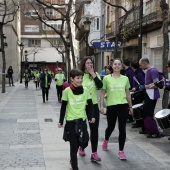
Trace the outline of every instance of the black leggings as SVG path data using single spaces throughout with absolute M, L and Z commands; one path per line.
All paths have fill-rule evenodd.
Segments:
M 90 136 L 92 151 L 92 153 L 97 152 L 98 143 L 98 139 L 99 133 L 98 135 L 99 120 L 100 115 L 99 117 L 99 111 L 98 104 L 95 104 L 93 105 L 94 109 L 95 123 L 89 123 L 90 131 Z M 83 148 L 84 150 L 84 147 Z
M 49 88 L 42 87 L 42 93 L 43 101 L 45 101 L 45 95 L 46 93 L 46 98 L 48 101 Z
M 28 87 L 28 81 L 25 81 L 25 87 Z
M 110 136 L 111 136 L 112 133 L 115 128 L 117 118 L 118 116 L 118 121 L 119 135 L 119 139 L 118 137 L 119 143 L 119 149 L 121 152 L 124 148 L 126 137 L 126 124 L 128 113 L 128 105 L 126 104 L 119 104 L 117 105 L 107 106 L 107 120 L 108 126 L 105 131 L 105 140 L 108 141 Z
M 71 162 L 73 170 L 78 170 L 77 154 L 79 146 L 80 146 L 79 142 L 78 137 L 76 134 L 75 129 L 75 123 L 71 122 L 68 123 L 67 121 L 67 127 L 69 130 L 69 134 L 70 150 L 70 154 Z M 84 123 L 83 124 L 84 128 L 88 129 L 87 128 L 86 120 L 82 122 Z M 88 142 L 84 145 L 82 146 L 85 148 L 86 148 L 88 144 Z
M 36 87 L 36 88 L 39 87 L 39 81 L 35 81 Z
M 56 85 L 57 92 L 58 100 L 61 100 L 62 96 L 62 85 L 60 86 Z

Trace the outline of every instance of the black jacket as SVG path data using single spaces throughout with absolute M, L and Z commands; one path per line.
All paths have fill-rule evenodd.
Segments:
M 45 78 L 46 74 L 42 73 L 40 76 L 41 83 L 41 87 L 45 87 Z M 48 84 L 51 82 L 51 78 L 50 74 L 46 73 L 48 74 L 47 78 Z M 48 87 L 49 89 L 49 84 Z
M 9 68 L 7 72 L 10 78 L 11 76 L 12 78 L 13 71 L 14 70 Z

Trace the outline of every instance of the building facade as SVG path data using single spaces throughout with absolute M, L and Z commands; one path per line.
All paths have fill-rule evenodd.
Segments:
M 63 61 L 62 56 L 58 51 L 58 49 L 63 48 L 63 44 L 60 38 L 60 35 L 55 32 L 54 29 L 58 31 L 63 31 L 61 32 L 65 35 L 65 26 L 64 24 L 63 30 L 61 30 L 61 26 L 62 24 L 61 19 L 62 17 L 60 13 L 55 10 L 56 9 L 63 11 L 65 10 L 65 6 L 60 4 L 65 4 L 64 0 L 48 0 L 44 1 L 44 2 L 48 4 L 53 5 L 54 9 L 52 9 L 45 7 L 41 10 L 38 5 L 34 4 L 35 9 L 32 8 L 30 4 L 26 4 L 21 7 L 22 11 L 21 16 L 21 41 L 24 43 L 23 61 L 22 63 L 24 68 L 38 69 L 48 67 L 52 72 L 56 73 L 56 68 L 59 67 L 63 68 L 65 61 Z

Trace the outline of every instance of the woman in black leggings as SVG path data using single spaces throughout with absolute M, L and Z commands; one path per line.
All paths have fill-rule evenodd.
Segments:
M 121 69 L 122 67 L 122 63 L 120 59 L 114 59 L 113 62 L 113 70 L 114 70 L 113 74 L 105 76 L 103 80 L 103 87 L 101 91 L 100 99 L 101 113 L 104 113 L 103 103 L 105 92 L 107 93 L 107 102 L 106 100 L 107 106 L 107 120 L 108 126 L 106 129 L 105 134 L 105 138 L 102 145 L 103 150 L 107 150 L 108 146 L 108 141 L 115 127 L 116 121 L 118 117 L 119 139 L 118 137 L 119 145 L 119 150 L 118 157 L 121 159 L 126 159 L 126 157 L 124 151 L 123 151 L 125 143 L 126 137 L 126 123 L 128 115 L 129 110 L 131 114 L 133 114 L 131 98 L 130 92 L 129 91 L 130 85 L 129 81 L 127 77 L 120 74 Z
M 97 90 L 98 88 L 102 88 L 102 82 L 98 73 L 94 71 L 93 65 L 93 61 L 91 57 L 84 57 L 81 61 L 79 67 L 80 70 L 84 72 L 83 81 L 83 87 L 89 88 L 88 89 L 92 98 L 93 105 L 94 109 L 95 123 L 91 124 L 89 124 L 90 130 L 90 136 L 92 151 L 91 157 L 91 161 L 101 161 L 101 159 L 98 155 L 97 151 L 98 143 L 98 136 L 99 118 L 99 112 L 97 94 Z M 79 155 L 84 156 L 85 156 L 85 152 L 83 147 L 80 147 L 79 150 Z

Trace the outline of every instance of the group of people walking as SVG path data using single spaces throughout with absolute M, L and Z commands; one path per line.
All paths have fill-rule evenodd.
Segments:
M 97 152 L 98 146 L 98 141 L 99 135 L 98 130 L 100 117 L 97 96 L 97 89 L 101 88 L 100 103 L 100 111 L 104 114 L 103 105 L 103 101 L 105 93 L 107 93 L 107 120 L 108 126 L 105 132 L 105 139 L 102 145 L 103 150 L 107 150 L 108 142 L 109 138 L 114 130 L 117 118 L 119 122 L 119 150 L 118 157 L 121 159 L 126 159 L 124 151 L 124 147 L 126 136 L 126 122 L 128 113 L 133 114 L 130 92 L 129 91 L 130 85 L 129 81 L 127 77 L 120 74 L 122 67 L 122 63 L 120 59 L 113 59 L 113 74 L 110 74 L 104 77 L 102 82 L 99 75 L 94 69 L 93 60 L 89 57 L 84 57 L 81 62 L 80 62 L 79 69 L 73 69 L 70 73 L 72 83 L 69 88 L 66 88 L 63 93 L 61 109 L 60 115 L 60 119 L 58 125 L 60 127 L 64 126 L 63 125 L 64 116 L 66 119 L 66 123 L 64 131 L 68 136 L 70 143 L 70 149 L 71 163 L 73 170 L 78 170 L 77 155 L 78 150 L 80 156 L 86 156 L 85 149 L 88 144 L 88 137 L 84 137 L 87 140 L 81 141 L 79 136 L 87 134 L 87 127 L 85 119 L 87 117 L 89 121 L 91 146 L 92 148 L 91 161 L 102 161 Z M 70 124 L 72 124 L 73 128 L 70 128 Z M 75 126 L 76 127 L 80 130 L 76 130 Z
M 157 69 L 152 66 L 147 58 L 143 58 L 138 62 L 134 62 L 130 63 L 127 59 L 123 62 L 119 59 L 112 59 L 112 69 L 109 74 L 103 76 L 101 81 L 100 75 L 94 70 L 92 57 L 84 57 L 80 63 L 79 68 L 71 70 L 70 75 L 71 79 L 71 83 L 70 87 L 65 89 L 63 93 L 60 115 L 58 126 L 60 129 L 63 125 L 64 119 L 65 116 L 66 122 L 64 129 L 64 140 L 69 141 L 70 143 L 70 162 L 73 170 L 78 170 L 77 153 L 78 152 L 80 156 L 86 156 L 85 149 L 88 145 L 89 136 L 87 130 L 86 118 L 88 119 L 90 130 L 90 137 L 92 152 L 91 157 L 91 161 L 102 161 L 97 151 L 99 134 L 98 131 L 100 117 L 99 114 L 99 104 L 100 108 L 100 112 L 104 114 L 104 98 L 107 94 L 106 102 L 107 110 L 106 109 L 107 126 L 102 147 L 103 151 L 107 151 L 110 137 L 115 128 L 116 122 L 118 118 L 119 138 L 118 136 L 119 146 L 119 150 L 118 157 L 122 160 L 127 158 L 124 151 L 126 136 L 126 125 L 129 115 L 133 116 L 134 112 L 132 107 L 134 104 L 132 101 L 130 92 L 140 91 L 139 97 L 137 99 L 136 103 L 143 102 L 143 121 L 136 121 L 132 127 L 138 127 L 139 123 L 142 127 L 140 134 L 148 133 L 148 138 L 158 138 L 162 137 L 158 129 L 154 116 L 154 111 L 157 101 L 160 96 L 158 87 L 159 77 L 159 73 Z M 97 95 L 97 89 L 101 89 L 100 98 L 100 103 L 98 104 Z M 170 83 L 168 80 L 167 83 L 170 88 Z M 170 61 L 168 67 L 168 70 L 170 67 Z
M 128 60 L 121 61 L 119 58 L 111 59 L 108 67 L 105 68 L 107 74 L 102 74 L 102 77 L 95 71 L 93 61 L 91 57 L 84 57 L 79 64 L 79 68 L 70 70 L 69 76 L 70 74 L 71 83 L 67 89 L 68 84 L 63 88 L 64 83 L 66 82 L 66 78 L 61 68 L 57 68 L 57 72 L 54 78 L 56 85 L 58 102 L 61 103 L 60 116 L 58 126 L 60 129 L 64 124 L 64 132 L 63 139 L 70 142 L 70 163 L 73 170 L 78 170 L 77 152 L 81 157 L 86 156 L 85 149 L 88 145 L 89 138 L 91 143 L 91 161 L 101 161 L 101 158 L 98 153 L 99 125 L 100 117 L 100 113 L 105 114 L 107 119 L 107 125 L 102 146 L 103 151 L 107 151 L 110 137 L 115 128 L 116 123 L 118 118 L 119 137 L 118 135 L 119 148 L 118 157 L 122 160 L 128 159 L 127 158 L 124 151 L 126 136 L 126 123 L 134 121 L 133 120 L 134 111 L 132 106 L 139 103 L 143 103 L 142 120 L 137 120 L 133 123 L 132 128 L 143 127 L 139 134 L 147 134 L 147 138 L 158 138 L 162 137 L 154 118 L 154 111 L 157 101 L 160 97 L 159 89 L 160 87 L 159 73 L 157 69 L 151 65 L 147 58 L 142 58 L 137 62 L 131 62 Z M 52 76 L 46 67 L 42 72 L 35 71 L 33 76 L 34 78 L 36 88 L 38 88 L 40 83 L 42 91 L 43 102 L 48 101 L 49 90 L 52 80 Z M 28 88 L 29 76 L 28 70 L 26 70 L 24 74 L 25 80 L 25 87 Z M 169 90 L 170 88 L 170 80 L 165 80 L 164 89 Z M 132 100 L 131 93 L 139 92 L 135 100 Z M 98 101 L 97 89 L 101 89 L 100 96 L 100 104 Z M 88 135 L 86 118 L 88 120 L 90 131 L 90 135 Z M 106 115 L 104 111 L 104 99 L 106 95 Z M 170 61 L 168 61 L 167 68 L 170 73 Z M 66 121 L 65 126 L 64 123 L 64 118 Z

